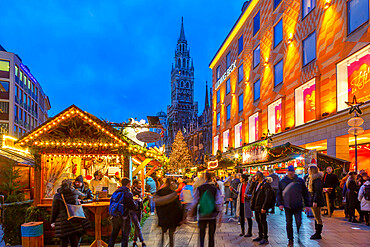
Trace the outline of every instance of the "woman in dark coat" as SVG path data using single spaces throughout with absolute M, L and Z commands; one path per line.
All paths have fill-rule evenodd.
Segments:
M 319 170 L 317 166 L 310 166 L 309 170 L 308 185 L 308 190 L 310 193 L 310 203 L 311 209 L 315 218 L 315 230 L 316 230 L 315 234 L 311 236 L 311 239 L 322 239 L 321 235 L 323 226 L 323 223 L 321 215 L 321 207 L 325 206 L 325 201 L 323 193 L 323 183 L 322 181 L 323 175 Z
M 85 229 L 91 226 L 87 219 L 82 221 L 80 220 L 76 221 L 67 219 L 67 212 L 66 207 L 63 201 L 62 196 L 63 194 L 64 199 L 67 204 L 78 205 L 80 204 L 78 197 L 83 195 L 72 186 L 72 180 L 63 180 L 62 183 L 61 188 L 59 188 L 54 196 L 52 206 L 51 222 L 53 227 L 55 227 L 55 236 L 61 239 L 60 247 L 67 247 L 70 242 L 71 247 L 78 247 L 80 239 L 84 232 L 84 228 Z
M 362 213 L 360 209 L 360 202 L 358 199 L 358 195 L 359 187 L 356 180 L 356 175 L 358 175 L 354 172 L 350 172 L 346 184 L 347 191 L 346 192 L 346 201 L 348 205 L 349 222 L 358 223 L 360 222 L 356 219 L 355 215 L 355 211 L 356 209 L 361 216 Z
M 168 229 L 169 232 L 169 241 L 170 247 L 174 247 L 174 235 L 177 226 L 179 226 L 182 220 L 183 214 L 180 201 L 176 192 L 172 188 L 172 178 L 166 178 L 165 182 L 162 188 L 155 193 L 154 200 L 158 217 L 158 224 L 162 229 L 162 237 L 161 242 L 163 247 L 164 243 L 164 236 Z

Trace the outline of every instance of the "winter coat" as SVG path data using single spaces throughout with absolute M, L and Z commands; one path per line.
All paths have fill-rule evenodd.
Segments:
M 232 194 L 230 189 L 230 185 L 233 180 L 233 177 L 231 176 L 227 178 L 224 183 L 225 199 L 225 201 L 228 201 L 231 197 L 232 199 Z
M 236 199 L 237 199 L 238 194 L 237 189 L 238 191 L 238 187 L 241 182 L 240 183 L 240 179 L 236 178 L 233 180 L 232 181 L 230 185 L 231 194 L 231 198 Z
M 370 186 L 370 181 L 366 181 L 361 187 L 359 191 L 358 200 L 360 201 L 361 205 L 361 210 L 364 211 L 370 212 L 370 201 L 365 199 L 365 186 Z
M 260 185 L 258 182 L 253 192 L 251 200 L 251 209 L 254 211 L 261 211 L 261 209 L 263 209 L 267 211 L 268 207 L 267 208 L 268 203 L 268 199 L 269 191 L 272 190 L 270 183 L 272 182 L 272 179 L 264 179 Z
M 194 194 L 194 200 L 192 206 L 191 206 L 193 214 L 194 215 L 196 214 L 198 210 L 198 206 L 200 202 L 200 200 L 205 192 L 207 191 L 214 196 L 214 200 L 215 206 L 214 211 L 209 215 L 204 215 L 198 214 L 198 219 L 201 220 L 211 220 L 216 219 L 219 214 L 222 210 L 223 201 L 222 198 L 220 190 L 216 187 L 216 185 L 207 181 L 207 182 L 197 188 Z
M 250 197 L 251 196 L 248 192 L 251 185 L 250 181 L 246 186 L 246 189 L 244 194 L 240 193 L 242 192 L 242 183 L 239 184 L 238 189 L 238 194 L 236 210 L 236 216 L 239 217 L 240 215 L 240 210 L 244 210 L 244 214 L 245 218 L 250 218 L 253 216 L 251 208 L 250 199 L 246 198 L 244 198 L 244 208 L 240 208 L 241 206 L 241 197 L 245 197 L 246 195 Z
M 307 178 L 308 180 L 308 189 L 310 193 L 310 199 L 309 206 L 312 207 L 313 205 L 313 203 L 317 203 L 317 207 L 321 207 L 325 206 L 325 201 L 323 191 L 323 181 L 322 183 L 323 174 L 321 172 L 311 175 Z
M 332 173 L 330 174 L 326 173 L 324 176 L 323 181 L 323 187 L 326 188 L 333 188 L 332 192 L 329 194 L 329 198 L 334 199 L 335 199 L 336 195 L 335 191 L 336 187 L 338 187 L 340 183 L 338 179 L 337 175 L 336 175 Z
M 65 190 L 63 190 L 60 188 L 54 196 L 53 199 L 52 206 L 51 219 L 51 223 L 55 223 L 55 236 L 59 238 L 68 236 L 76 234 L 83 234 L 85 230 L 90 227 L 90 223 L 87 219 L 83 220 L 78 220 L 76 221 L 72 219 L 67 221 L 67 210 L 62 198 L 61 194 L 63 194 L 66 204 L 78 205 L 80 204 L 78 199 L 82 194 L 77 190 L 73 188 Z
M 137 203 L 137 209 L 134 211 L 140 212 L 140 214 L 143 209 L 142 193 L 142 189 L 138 187 L 131 187 L 131 190 L 133 197 L 138 197 L 142 200 L 138 201 L 136 201 Z
M 275 190 L 277 190 L 279 187 L 279 178 L 277 174 L 274 173 L 270 175 L 267 177 L 271 177 L 273 180 L 271 184 L 271 187 Z
M 153 178 L 152 177 L 148 177 L 146 181 L 146 184 L 145 191 L 150 193 L 153 194 L 157 191 L 156 186 L 156 184 Z
M 80 187 L 75 187 L 75 189 L 76 189 L 82 193 L 82 196 L 80 196 L 80 199 L 85 200 L 92 200 L 93 198 L 93 194 L 91 190 L 90 191 L 88 183 L 84 182 L 82 183 L 84 184 Z
M 154 197 L 155 206 L 157 211 L 158 219 L 158 226 L 168 228 L 175 227 L 179 226 L 181 221 L 183 217 L 183 213 L 180 201 L 176 192 L 168 187 L 164 187 L 157 191 Z
M 346 195 L 346 201 L 348 205 L 350 208 L 354 208 L 357 207 L 360 202 L 359 203 L 358 196 L 358 192 L 359 188 L 356 183 L 357 182 L 350 177 L 349 178 L 346 183 L 347 190 Z
M 193 186 L 191 185 L 185 185 L 182 190 L 180 194 L 180 198 L 181 202 L 185 203 L 183 204 L 188 204 L 193 202 Z
M 287 208 L 294 209 L 303 209 L 302 200 L 303 197 L 304 203 L 307 207 L 309 204 L 309 196 L 307 188 L 303 179 L 300 178 L 296 175 L 294 175 L 293 179 L 291 179 L 287 176 L 286 176 L 279 182 L 279 186 L 277 194 L 277 202 L 279 206 L 282 205 Z

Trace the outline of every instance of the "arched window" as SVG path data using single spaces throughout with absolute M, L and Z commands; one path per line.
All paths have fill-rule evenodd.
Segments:
M 186 82 L 186 88 L 189 88 L 189 82 Z
M 189 69 L 189 60 L 187 60 L 187 66 Z
M 182 87 L 184 86 L 184 82 L 182 80 L 180 83 L 181 88 Z
M 178 62 L 178 66 L 181 67 L 181 59 L 179 57 Z
M 186 60 L 187 59 L 183 58 L 183 67 L 187 66 L 186 65 Z

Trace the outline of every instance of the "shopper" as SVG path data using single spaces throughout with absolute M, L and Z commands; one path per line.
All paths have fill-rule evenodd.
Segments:
M 122 186 L 117 189 L 112 195 L 111 200 L 110 198 L 109 212 L 111 219 L 113 227 L 111 235 L 109 240 L 108 247 L 114 247 L 116 239 L 120 231 L 122 230 L 122 238 L 121 247 L 127 247 L 128 245 L 131 228 L 131 222 L 129 214 L 130 210 L 137 210 L 137 203 L 133 200 L 133 195 L 130 190 L 131 185 L 131 181 L 127 178 L 123 178 L 121 182 Z
M 145 192 L 146 192 L 150 194 L 149 196 L 150 210 L 152 215 L 154 215 L 155 206 L 153 198 L 154 193 L 156 193 L 157 189 L 155 180 L 151 177 L 150 176 L 146 179 Z
M 188 216 L 188 212 L 190 211 L 192 203 L 193 203 L 193 187 L 191 184 L 191 180 L 189 179 L 185 179 L 184 182 L 185 185 L 182 190 L 180 194 L 180 200 L 183 206 L 184 214 L 184 220 L 186 223 Z
M 142 246 L 146 246 L 142 233 L 141 228 L 141 224 L 143 206 L 142 189 L 142 183 L 140 180 L 136 179 L 133 182 L 133 187 L 132 185 L 131 191 L 133 195 L 133 197 L 137 204 L 137 206 L 136 210 L 130 210 L 130 215 L 134 228 L 133 247 L 138 246 L 136 242 L 138 238 L 142 244 Z
M 197 188 L 194 194 L 194 202 L 192 206 L 192 210 L 194 214 L 198 214 L 198 222 L 199 226 L 200 238 L 200 247 L 204 247 L 206 230 L 208 224 L 209 247 L 215 247 L 215 240 L 214 240 L 216 228 L 216 222 L 219 214 L 222 210 L 222 198 L 221 193 L 213 183 L 212 185 L 212 180 L 213 174 L 209 172 L 206 172 L 205 175 L 206 182 L 202 185 Z M 199 209 L 197 208 L 199 204 Z
M 308 186 L 308 190 L 310 193 L 310 203 L 311 209 L 315 219 L 315 234 L 310 237 L 310 239 L 322 239 L 321 235 L 323 227 L 323 223 L 321 213 L 321 209 L 325 204 L 325 202 L 323 192 L 323 185 L 322 180 L 323 176 L 321 172 L 319 172 L 319 170 L 317 166 L 313 165 L 309 168 Z
M 259 241 L 261 245 L 265 245 L 269 243 L 268 238 L 268 226 L 266 218 L 268 210 L 275 204 L 275 194 L 274 194 L 270 184 L 273 180 L 270 178 L 264 179 L 264 174 L 260 171 L 256 173 L 257 185 L 252 195 L 251 202 L 251 208 L 255 213 L 255 218 L 257 222 L 258 226 L 259 234 L 257 238 L 253 239 L 253 241 Z
M 234 210 L 235 214 L 236 212 L 236 203 L 238 195 L 238 187 L 241 182 L 240 180 L 241 176 L 240 172 L 235 175 L 235 178 L 231 181 L 230 186 L 232 202 L 232 211 Z
M 174 234 L 177 228 L 182 220 L 183 216 L 183 212 L 182 210 L 180 201 L 177 194 L 173 189 L 172 182 L 172 178 L 166 178 L 162 187 L 162 188 L 157 191 L 154 197 L 155 206 L 157 211 L 158 219 L 158 226 L 162 228 L 161 246 L 165 246 L 164 236 L 167 231 L 169 232 L 169 246 L 174 247 Z
M 324 176 L 323 181 L 323 187 L 328 189 L 329 191 L 329 195 L 330 209 L 331 215 L 335 209 L 335 208 L 336 188 L 340 185 L 337 175 L 336 176 L 333 172 L 333 168 L 330 166 L 328 166 L 326 170 L 327 171 Z
M 243 236 L 245 237 L 252 237 L 252 229 L 253 223 L 252 218 L 253 216 L 253 212 L 251 208 L 251 199 L 253 192 L 255 189 L 257 184 L 256 180 L 256 176 L 251 176 L 253 177 L 250 177 L 248 182 L 244 196 L 245 198 L 244 204 L 245 214 L 245 218 L 247 219 L 248 225 L 248 231 L 246 235 Z
M 103 175 L 101 171 L 96 171 L 94 174 L 94 178 L 90 183 L 91 188 L 94 193 L 97 193 L 103 190 L 103 188 L 109 189 L 108 188 L 109 182 L 109 178 Z
M 241 218 L 240 219 L 241 232 L 240 236 L 243 236 L 247 237 L 251 236 L 252 228 L 252 223 L 250 205 L 249 200 L 247 203 L 248 191 L 248 183 L 249 175 L 244 174 L 242 175 L 241 176 L 241 182 L 238 187 L 237 207 L 236 208 L 236 216 Z M 249 233 L 245 234 L 245 218 L 249 219 L 248 220 L 248 232 Z M 248 202 L 249 206 L 245 206 Z M 245 209 L 249 209 L 248 211 Z
M 89 220 L 76 221 L 68 220 L 66 204 L 79 205 L 79 198 L 82 194 L 72 186 L 72 181 L 67 179 L 62 181 L 61 187 L 57 191 L 53 198 L 52 206 L 51 219 L 51 224 L 54 229 L 55 227 L 55 237 L 60 238 L 61 241 L 60 246 L 63 247 L 67 247 L 70 242 L 71 247 L 75 247 L 79 246 L 80 239 L 84 232 L 90 225 Z
M 273 190 L 274 190 L 276 195 L 277 195 L 279 186 L 279 177 L 272 168 L 271 170 L 270 168 L 269 172 L 269 176 L 267 177 L 271 177 L 273 181 L 272 180 L 271 186 Z M 276 206 L 272 207 L 271 212 L 273 215 L 275 212 L 275 207 Z
M 361 187 L 359 191 L 358 200 L 360 201 L 361 205 L 361 209 L 363 216 L 364 214 L 366 225 L 369 226 L 370 224 L 369 218 L 370 216 L 370 180 L 368 176 L 367 179 Z
M 78 198 L 85 202 L 89 201 L 92 201 L 93 197 L 92 191 L 89 189 L 89 185 L 86 182 L 85 183 L 82 175 L 79 175 L 75 180 L 74 184 L 74 188 L 81 192 L 82 194 L 80 198 Z
M 233 206 L 232 193 L 230 187 L 231 182 L 234 180 L 234 176 L 232 174 L 228 174 L 228 178 L 226 179 L 224 183 L 225 197 L 225 202 L 226 206 L 225 215 L 229 214 L 228 213 L 228 209 L 230 208 L 230 215 L 233 215 Z
M 178 185 L 176 190 L 175 190 L 178 195 L 179 197 L 182 190 L 185 185 L 184 179 L 180 177 L 177 179 L 177 183 Z
M 302 199 L 304 200 L 304 204 L 307 208 L 306 209 L 307 212 L 310 209 L 308 208 L 309 202 L 309 197 L 307 188 L 303 179 L 299 178 L 295 173 L 294 166 L 289 166 L 287 174 L 279 183 L 277 198 L 277 203 L 281 211 L 285 210 L 286 222 L 286 228 L 288 240 L 288 247 L 292 247 L 294 242 L 293 227 L 293 214 L 295 219 L 297 229 L 297 233 L 299 233 L 302 222 L 302 211 L 303 207 L 302 203 Z
M 355 210 L 357 210 L 361 218 L 362 214 L 360 206 L 360 203 L 358 199 L 359 183 L 360 182 L 356 180 L 356 176 L 357 176 L 356 172 L 349 172 L 349 177 L 346 183 L 347 192 L 346 193 L 346 200 L 348 204 L 349 222 L 358 223 L 359 223 L 355 216 Z

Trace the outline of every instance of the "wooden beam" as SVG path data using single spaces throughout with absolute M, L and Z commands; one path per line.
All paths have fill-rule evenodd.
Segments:
M 150 161 L 152 161 L 152 159 L 145 159 L 132 173 L 132 175 L 133 177 L 137 175 L 139 171 L 143 169 L 143 167 L 144 169 L 146 165 L 149 164 Z

